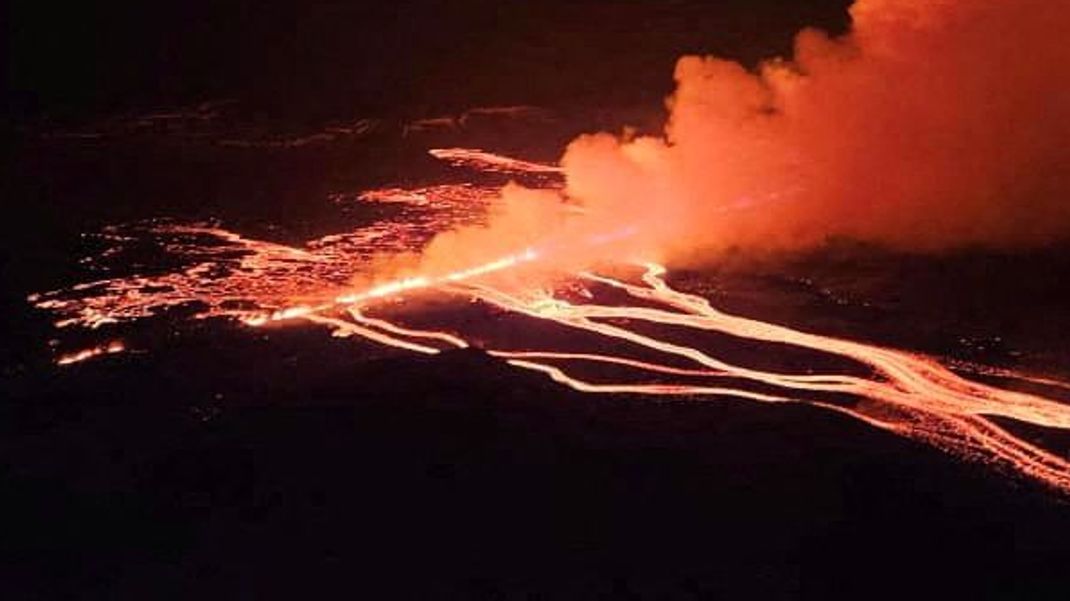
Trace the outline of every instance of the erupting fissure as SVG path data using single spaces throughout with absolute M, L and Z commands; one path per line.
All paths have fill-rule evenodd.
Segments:
M 515 367 L 539 372 L 572 389 L 590 393 L 682 396 L 690 399 L 737 398 L 769 403 L 802 402 L 846 414 L 884 430 L 929 443 L 952 453 L 991 462 L 1070 494 L 1070 461 L 1012 434 L 989 419 L 995 417 L 1051 428 L 1070 429 L 1070 406 L 1041 396 L 1005 390 L 965 379 L 930 357 L 805 331 L 720 312 L 705 298 L 672 288 L 664 266 L 642 262 L 640 277 L 611 276 L 608 269 L 554 274 L 565 285 L 544 289 L 502 284 L 497 277 L 522 265 L 538 263 L 547 256 L 537 246 L 466 268 L 398 279 L 353 292 L 337 292 L 358 273 L 364 257 L 374 254 L 366 245 L 385 238 L 407 238 L 403 232 L 362 238 L 359 232 L 322 238 L 303 249 L 250 240 L 221 229 L 164 224 L 149 231 L 166 239 L 165 247 L 193 262 L 181 271 L 161 275 L 118 277 L 33 296 L 31 302 L 58 315 L 57 325 L 107 328 L 116 323 L 151 317 L 164 309 L 185 305 L 199 306 L 197 317 L 227 317 L 257 328 L 281 321 L 306 321 L 329 327 L 337 337 L 356 336 L 405 351 L 432 355 L 451 348 L 477 347 Z M 718 346 L 679 342 L 683 340 L 700 340 L 708 332 L 743 342 L 788 345 L 863 366 L 865 372 L 789 373 L 736 364 Z M 484 313 L 475 331 L 470 321 L 443 320 L 441 328 L 418 327 L 407 322 L 405 307 L 386 300 L 415 295 L 433 296 Z M 497 325 L 522 319 L 566 332 L 526 348 L 516 348 L 516 336 L 494 335 Z M 59 358 L 58 363 L 67 364 L 124 349 L 116 342 Z M 1038 380 L 1003 369 L 1002 378 Z M 468 157 L 464 152 L 439 153 L 446 157 Z M 503 158 L 493 164 L 525 165 Z M 581 338 L 594 343 L 571 346 Z M 1066 386 L 1049 380 L 1038 385 Z M 380 227 L 408 227 L 402 222 Z M 607 236 L 593 236 L 596 245 Z

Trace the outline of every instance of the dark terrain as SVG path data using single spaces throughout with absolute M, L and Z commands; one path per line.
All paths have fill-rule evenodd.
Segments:
M 11 395 L 3 413 L 4 583 L 8 598 L 321 597 L 349 594 L 387 598 L 928 598 L 1059 599 L 1066 584 L 1068 506 L 1043 490 L 833 414 L 802 406 L 767 406 L 733 400 L 661 402 L 638 398 L 600 398 L 576 394 L 472 352 L 456 352 L 431 360 L 390 359 L 362 362 L 350 346 L 306 331 L 283 331 L 265 341 L 240 333 L 203 332 L 159 353 L 91 362 L 44 380 L 31 378 L 4 385 Z

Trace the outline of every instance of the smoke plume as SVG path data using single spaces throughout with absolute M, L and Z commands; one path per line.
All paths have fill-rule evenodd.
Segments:
M 675 69 L 676 91 L 668 101 L 670 117 L 663 137 L 630 138 L 597 133 L 574 140 L 563 157 L 568 195 L 585 206 L 593 222 L 640 226 L 642 251 L 658 253 L 662 259 L 684 260 L 728 249 L 789 250 L 818 244 L 830 238 L 847 238 L 923 252 L 970 245 L 1023 246 L 1046 244 L 1070 233 L 1070 3 L 1047 0 L 858 0 L 851 8 L 852 30 L 837 39 L 810 28 L 797 34 L 793 58 L 767 61 L 754 71 L 719 57 L 682 56 Z

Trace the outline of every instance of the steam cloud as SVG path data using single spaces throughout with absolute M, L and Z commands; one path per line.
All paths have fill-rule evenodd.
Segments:
M 438 236 L 407 272 L 446 272 L 513 253 L 526 246 L 539 248 L 543 264 L 578 268 L 608 258 L 636 258 L 677 264 L 703 262 L 733 248 L 751 254 L 805 249 L 839 237 L 922 253 L 979 245 L 1001 248 L 1040 246 L 1070 237 L 1070 3 L 1058 0 L 857 0 L 850 9 L 853 28 L 838 39 L 812 28 L 797 33 L 793 60 L 771 59 L 753 70 L 717 57 L 684 56 L 675 69 L 676 91 L 668 101 L 669 119 L 663 136 L 588 134 L 571 142 L 562 159 L 569 205 L 554 191 L 506 187 L 486 227 L 467 228 Z
M 737 63 L 712 57 L 684 56 L 675 67 L 676 92 L 669 100 L 670 117 L 664 137 L 620 138 L 603 133 L 575 139 L 563 157 L 569 196 L 583 203 L 595 218 L 637 221 L 647 233 L 642 242 L 665 259 L 682 260 L 726 249 L 791 250 L 842 237 L 924 252 L 968 245 L 1023 246 L 1045 244 L 1070 234 L 1070 49 L 1070 3 L 1047 0 L 858 0 L 851 8 L 852 30 L 838 39 L 809 28 L 796 35 L 794 60 L 769 60 L 752 73 Z

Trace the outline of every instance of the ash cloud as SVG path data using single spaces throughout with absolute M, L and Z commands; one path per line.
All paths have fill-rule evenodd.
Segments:
M 965 246 L 1025 247 L 1047 244 L 1070 236 L 1070 3 L 1047 0 L 858 0 L 851 8 L 852 28 L 837 39 L 811 28 L 797 33 L 793 58 L 767 61 L 754 71 L 717 57 L 684 56 L 675 67 L 676 91 L 668 101 L 670 117 L 663 137 L 635 137 L 594 134 L 575 139 L 563 157 L 568 197 L 584 205 L 591 232 L 635 224 L 642 230 L 635 251 L 676 262 L 706 258 L 725 250 L 782 251 L 817 245 L 831 238 L 847 238 L 915 251 L 936 251 Z

